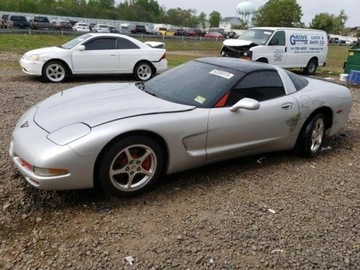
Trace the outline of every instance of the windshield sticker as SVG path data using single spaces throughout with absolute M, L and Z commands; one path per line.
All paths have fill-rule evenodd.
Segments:
M 203 104 L 206 100 L 207 99 L 201 96 L 198 96 L 193 100 L 201 104 Z
M 269 35 L 273 34 L 271 33 L 273 32 L 269 32 L 265 31 L 264 34 Z
M 229 79 L 233 77 L 234 75 L 234 74 L 224 71 L 216 69 L 213 70 L 209 73 L 215 75 L 228 79 Z

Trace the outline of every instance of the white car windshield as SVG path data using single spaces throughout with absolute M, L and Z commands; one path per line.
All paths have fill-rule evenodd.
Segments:
M 90 35 L 83 35 L 78 37 L 74 39 L 73 39 L 62 45 L 60 47 L 64 49 L 70 49 L 76 46 L 77 45 L 90 37 L 92 36 Z
M 272 30 L 260 29 L 250 29 L 241 34 L 240 37 L 237 39 L 251 41 L 259 45 L 263 45 L 267 43 L 273 32 Z

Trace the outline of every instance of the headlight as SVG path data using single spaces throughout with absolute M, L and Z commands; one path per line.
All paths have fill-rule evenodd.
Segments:
M 58 145 L 65 145 L 80 138 L 85 136 L 91 132 L 91 128 L 87 125 L 83 123 L 75 123 L 62 128 L 55 131 L 51 133 L 47 136 L 48 139 Z
M 24 55 L 24 56 L 23 58 L 30 61 L 39 61 L 40 59 L 40 55 L 38 54 L 30 54 L 28 55 Z

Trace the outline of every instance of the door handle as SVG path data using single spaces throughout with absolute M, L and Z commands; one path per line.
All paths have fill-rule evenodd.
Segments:
M 281 107 L 282 109 L 287 110 L 292 108 L 293 107 L 293 103 L 287 102 L 289 103 L 284 103 Z

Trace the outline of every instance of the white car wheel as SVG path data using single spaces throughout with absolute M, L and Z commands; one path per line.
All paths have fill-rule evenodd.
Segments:
M 152 77 L 153 73 L 153 70 L 150 64 L 146 62 L 142 62 L 138 64 L 137 64 L 134 71 L 134 75 L 137 80 L 144 81 L 148 80 Z
M 56 61 L 51 61 L 46 64 L 43 71 L 43 78 L 48 81 L 56 83 L 61 82 L 62 82 L 66 79 L 67 75 L 67 70 L 65 66 L 61 63 Z

